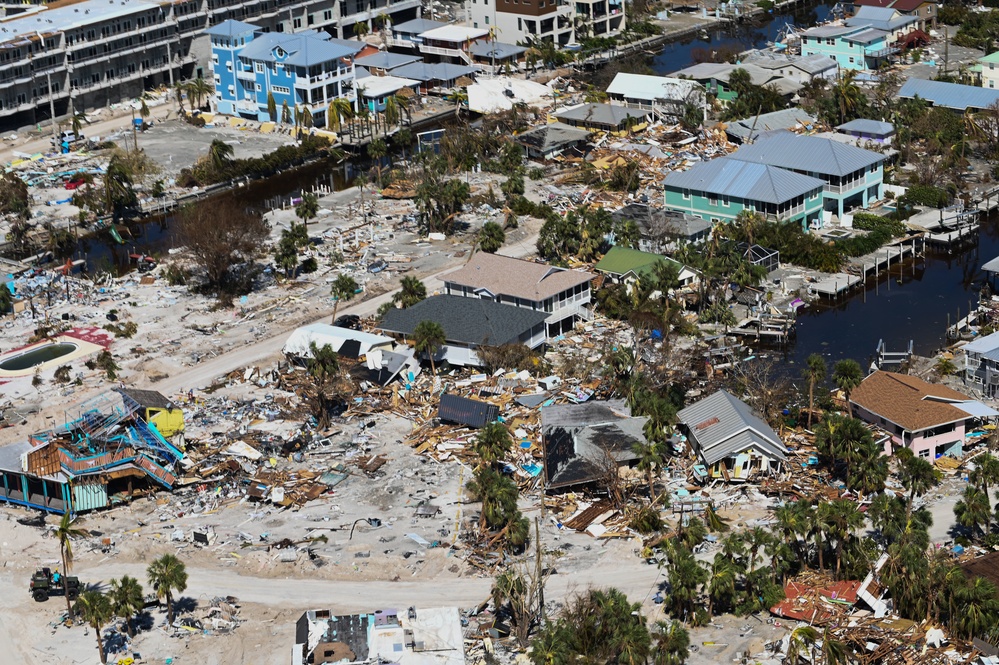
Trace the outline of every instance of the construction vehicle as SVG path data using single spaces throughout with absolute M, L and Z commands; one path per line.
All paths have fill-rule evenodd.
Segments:
M 43 602 L 53 595 L 62 595 L 65 591 L 70 601 L 75 601 L 80 594 L 81 586 L 79 579 L 74 576 L 65 577 L 65 587 L 62 577 L 55 577 L 59 573 L 53 574 L 49 568 L 43 568 L 34 572 L 29 585 L 29 592 L 36 602 Z

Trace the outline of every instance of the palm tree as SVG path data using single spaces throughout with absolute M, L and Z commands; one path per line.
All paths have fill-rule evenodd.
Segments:
M 821 653 L 823 665 L 847 665 L 849 661 L 849 657 L 846 643 L 839 639 L 827 627 L 823 629 Z
M 358 290 L 358 284 L 353 278 L 345 274 L 341 274 L 334 281 L 331 286 L 331 294 L 334 299 L 334 308 L 331 323 L 335 323 L 338 307 L 341 301 L 348 301 L 352 299 Z
M 90 535 L 88 531 L 80 527 L 78 518 L 74 517 L 67 511 L 62 517 L 54 532 L 55 537 L 59 543 L 62 566 L 62 579 L 64 595 L 66 599 L 68 616 L 72 619 L 73 611 L 70 602 L 70 595 L 67 578 L 72 568 L 73 562 L 72 540 Z
M 87 121 L 86 115 L 83 111 L 72 114 L 71 119 L 71 127 L 75 135 L 79 137 L 82 130 L 83 123 Z
M 759 558 L 758 556 L 762 549 L 769 547 L 774 538 L 770 531 L 760 526 L 756 526 L 749 530 L 745 536 L 745 541 L 749 556 L 749 573 L 751 574 L 755 571 L 755 566 Z
M 277 108 L 276 101 L 272 93 L 273 92 L 268 91 L 267 100 L 267 107 L 268 115 L 272 123 L 278 121 Z
M 848 70 L 845 74 L 841 75 L 839 79 L 834 85 L 832 91 L 838 112 L 840 125 L 845 123 L 859 107 L 864 104 L 865 98 L 863 93 L 855 82 L 855 78 L 860 70 Z
M 101 634 L 103 626 L 109 622 L 114 614 L 111 601 L 106 594 L 93 590 L 83 592 L 77 601 L 76 609 L 80 617 L 90 625 L 96 635 L 101 664 L 106 664 L 107 660 Z
M 146 570 L 149 582 L 155 589 L 158 597 L 166 600 L 168 613 L 168 623 L 172 624 L 174 619 L 173 602 L 173 592 L 175 591 L 179 593 L 185 591 L 187 587 L 188 576 L 185 565 L 174 554 L 166 554 L 151 563 Z
M 645 473 L 649 491 L 649 499 L 651 504 L 655 504 L 657 497 L 655 490 L 655 484 L 656 472 L 665 467 L 666 457 L 664 446 L 659 442 L 647 441 L 645 442 L 636 442 L 631 450 L 638 458 L 637 468 Z
M 386 98 L 384 112 L 384 132 L 387 134 L 389 127 L 396 125 L 400 122 L 402 115 L 401 105 L 400 102 L 401 98 L 397 95 L 392 95 Z
M 291 124 L 293 121 L 292 112 L 288 104 L 287 100 L 282 101 L 281 124 Z
M 353 32 L 354 36 L 361 40 L 369 33 L 369 27 L 365 21 L 359 21 L 354 24 L 353 28 Z
M 300 201 L 295 208 L 295 213 L 298 218 L 302 220 L 306 227 L 311 219 L 317 217 L 319 209 L 319 200 L 315 193 L 304 193 Z
M 718 606 L 729 607 L 736 591 L 736 584 L 738 580 L 737 572 L 733 562 L 719 552 L 714 558 L 708 583 L 708 614 L 713 615 L 714 609 Z
M 970 472 L 970 479 L 972 483 L 976 483 L 981 489 L 987 503 L 991 505 L 991 501 L 990 486 L 999 482 L 999 459 L 990 452 L 985 452 L 974 459 L 975 468 Z M 991 514 L 986 518 L 985 529 L 986 534 L 991 533 Z
M 897 455 L 900 463 L 899 474 L 899 479 L 908 493 L 906 509 L 906 521 L 908 522 L 912 515 L 912 509 L 915 498 L 924 494 L 937 485 L 936 471 L 931 463 L 920 457 L 916 457 L 910 449 L 906 448 L 899 451 Z
M 988 526 L 990 517 L 990 505 L 988 497 L 981 489 L 969 483 L 965 488 L 961 499 L 954 505 L 954 513 L 960 525 L 971 530 L 973 538 L 977 536 L 978 529 L 982 529 L 984 536 L 989 534 Z
M 513 447 L 513 440 L 507 427 L 498 421 L 488 424 L 480 430 L 473 445 L 473 449 L 479 458 L 481 466 L 490 466 L 503 460 Z
M 984 577 L 976 577 L 959 586 L 956 593 L 960 609 L 952 619 L 952 625 L 956 633 L 967 640 L 983 636 L 986 630 L 995 625 L 999 611 L 999 600 L 997 600 L 996 587 Z
M 505 232 L 501 226 L 496 222 L 488 221 L 482 227 L 477 237 L 477 246 L 484 252 L 494 254 L 502 246 L 505 241 Z
M 814 410 L 814 392 L 816 385 L 825 380 L 827 372 L 827 367 L 825 361 L 821 355 L 813 353 L 807 357 L 805 369 L 803 371 L 803 378 L 808 382 L 809 398 L 809 412 L 807 420 L 807 427 L 811 429 Z
M 860 385 L 863 380 L 863 372 L 860 366 L 855 360 L 849 359 L 839 361 L 835 364 L 832 377 L 834 382 L 840 390 L 844 392 L 846 402 L 848 410 L 848 414 L 852 419 L 852 405 L 850 401 L 850 397 L 853 390 Z
M 112 579 L 110 584 L 111 588 L 110 596 L 113 612 L 125 620 L 126 630 L 130 637 L 134 637 L 135 633 L 132 621 L 134 616 L 144 608 L 144 599 L 142 585 L 134 578 L 126 575 L 119 579 Z
M 515 484 L 498 471 L 488 466 L 481 466 L 474 473 L 473 478 L 467 485 L 468 492 L 483 504 L 480 516 L 480 530 L 485 531 L 487 527 L 497 529 L 502 528 L 508 524 L 507 516 L 516 510 L 517 494 L 517 488 Z
M 690 637 L 687 631 L 679 621 L 664 622 L 659 620 L 656 625 L 657 630 L 653 634 L 655 647 L 653 650 L 652 665 L 683 665 L 689 656 Z
M 346 98 L 336 98 L 330 102 L 327 112 L 327 125 L 334 131 L 339 132 L 345 121 L 353 117 L 354 113 L 351 103 Z
M 803 655 L 808 658 L 810 662 L 814 660 L 811 657 L 811 652 L 819 637 L 818 630 L 810 626 L 799 626 L 792 631 L 789 637 L 788 649 L 785 661 L 790 663 L 790 665 L 798 665 L 798 664 Z
M 394 145 L 402 151 L 402 158 L 404 162 L 406 159 L 406 151 L 413 141 L 413 135 L 411 130 L 407 127 L 401 127 L 392 137 L 392 141 Z
M 864 525 L 864 517 L 853 500 L 839 499 L 830 502 L 826 502 L 819 505 L 818 511 L 822 516 L 822 522 L 826 530 L 826 541 L 832 540 L 836 541 L 836 577 L 839 579 L 844 548 L 847 541 L 852 537 L 852 533 Z
M 185 111 L 183 101 L 186 86 L 181 81 L 177 81 L 174 86 L 175 99 L 178 105 L 178 111 L 179 115 L 184 115 Z
M 372 141 L 368 144 L 367 149 L 368 156 L 374 161 L 377 174 L 377 180 L 379 187 L 381 187 L 382 177 L 382 160 L 388 153 L 387 145 L 384 140 L 379 138 Z
M 220 139 L 214 139 L 209 146 L 209 159 L 213 167 L 217 171 L 222 171 L 227 167 L 234 154 L 234 148 Z
M 436 372 L 434 360 L 434 356 L 444 344 L 446 339 L 444 330 L 440 324 L 434 321 L 424 320 L 417 324 L 413 333 L 413 337 L 415 348 L 418 353 L 427 353 L 431 364 L 432 373 L 436 376 Z
M 203 78 L 199 77 L 190 82 L 188 88 L 189 93 L 195 100 L 199 109 L 202 105 L 202 99 L 211 95 L 214 91 L 213 85 L 208 84 Z
M 425 284 L 416 277 L 407 276 L 402 278 L 400 290 L 393 299 L 401 308 L 405 309 L 420 302 L 426 298 L 427 293 Z

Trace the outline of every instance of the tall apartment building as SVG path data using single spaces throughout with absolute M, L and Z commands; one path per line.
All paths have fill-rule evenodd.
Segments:
M 474 28 L 491 29 L 496 40 L 504 42 L 525 44 L 534 40 L 543 40 L 553 42 L 561 46 L 580 41 L 588 37 L 608 37 L 620 33 L 625 26 L 624 0 L 466 0 L 465 7 Z
M 384 13 L 394 24 L 419 17 L 421 0 L 172 0 L 61 0 L 56 7 L 28 6 L 20 13 L 0 18 L 0 131 L 49 121 L 53 114 L 57 117 L 137 96 L 142 90 L 207 73 L 211 50 L 205 29 L 230 19 L 255 22 L 263 32 L 289 33 L 307 29 L 325 30 L 336 38 L 352 37 L 356 23 L 365 22 L 373 29 L 372 21 Z
M 354 57 L 364 46 L 363 42 L 332 39 L 328 33 L 309 30 L 299 33 L 266 33 L 256 26 L 238 21 L 228 20 L 207 30 L 212 46 L 212 70 L 216 94 L 216 108 L 221 113 L 241 116 L 263 121 L 279 119 L 285 104 L 293 114 L 295 109 L 309 108 L 316 127 L 325 127 L 328 106 L 332 100 L 343 97 L 353 104 L 356 99 Z M 268 94 L 273 96 L 277 118 L 271 118 L 268 109 Z

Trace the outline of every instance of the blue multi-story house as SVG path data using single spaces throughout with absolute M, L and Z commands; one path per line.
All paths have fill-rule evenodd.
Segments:
M 356 104 L 354 56 L 364 47 L 363 43 L 334 39 L 325 32 L 305 31 L 290 34 L 265 32 L 253 25 L 233 20 L 228 20 L 206 30 L 211 40 L 212 54 L 212 69 L 216 92 L 214 101 L 217 112 L 265 121 L 280 121 L 285 104 L 292 113 L 308 108 L 317 127 L 325 126 L 328 107 L 333 100 L 343 98 Z M 268 94 L 273 96 L 276 112 L 273 119 L 268 110 Z

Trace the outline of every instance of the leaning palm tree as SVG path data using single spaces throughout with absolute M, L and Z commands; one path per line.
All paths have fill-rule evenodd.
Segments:
M 341 301 L 348 301 L 353 298 L 358 289 L 358 284 L 353 278 L 345 274 L 340 274 L 334 281 L 331 286 L 331 294 L 334 299 L 334 308 L 331 323 L 335 323 L 337 315 L 337 311 Z
M 214 139 L 209 146 L 209 158 L 212 165 L 216 170 L 221 171 L 228 165 L 234 154 L 234 148 L 230 145 L 219 139 Z
M 790 633 L 786 658 L 784 662 L 794 665 L 798 665 L 800 658 L 805 657 L 812 663 L 811 652 L 819 638 L 819 634 L 818 630 L 810 626 L 799 626 Z
M 66 599 L 68 616 L 72 619 L 73 615 L 67 577 L 72 568 L 73 562 L 72 540 L 90 535 L 88 531 L 78 526 L 78 518 L 71 516 L 69 512 L 65 512 L 54 532 L 54 536 L 59 542 L 62 565 L 62 579 L 64 595 Z
M 446 340 L 445 332 L 441 325 L 435 321 L 425 320 L 417 324 L 413 333 L 413 337 L 416 351 L 420 353 L 426 353 L 430 361 L 432 372 L 436 377 L 436 370 L 434 360 L 434 356 L 444 344 Z
M 342 128 L 344 121 L 353 117 L 354 113 L 351 103 L 345 97 L 332 100 L 327 110 L 327 126 L 335 131 L 339 132 Z
M 110 583 L 111 588 L 110 595 L 111 604 L 115 615 L 124 619 L 127 633 L 131 637 L 135 636 L 133 621 L 134 616 L 143 609 L 144 599 L 142 585 L 134 578 L 126 575 L 119 579 L 112 579 Z
M 201 103 L 204 98 L 210 96 L 214 91 L 214 87 L 201 77 L 197 77 L 194 81 L 190 82 L 189 87 L 190 92 L 196 101 L 199 108 L 201 107 Z
M 83 592 L 77 602 L 76 608 L 80 617 L 90 625 L 96 635 L 101 664 L 108 663 L 102 639 L 102 629 L 111 619 L 114 614 L 111 601 L 106 594 L 94 590 Z
M 168 623 L 172 624 L 174 619 L 173 592 L 183 592 L 187 587 L 188 576 L 185 565 L 173 554 L 166 554 L 151 563 L 147 569 L 148 580 L 156 591 L 158 597 L 166 600 L 168 613 Z

